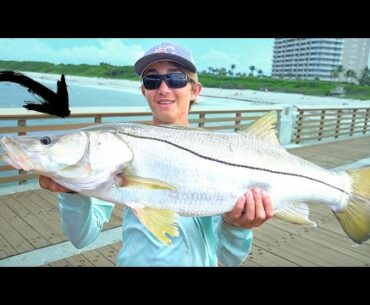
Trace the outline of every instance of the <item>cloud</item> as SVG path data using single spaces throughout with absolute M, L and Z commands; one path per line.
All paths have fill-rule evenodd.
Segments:
M 67 47 L 58 48 L 54 45 L 41 39 L 0 39 L 0 58 L 4 60 L 39 61 L 47 61 L 57 64 L 61 63 L 70 64 L 98 64 L 101 62 L 105 62 L 116 65 L 132 65 L 144 52 L 143 48 L 139 45 L 131 45 L 125 44 L 124 40 L 120 39 L 98 39 L 95 43 L 87 41 L 86 44 L 78 45 Z

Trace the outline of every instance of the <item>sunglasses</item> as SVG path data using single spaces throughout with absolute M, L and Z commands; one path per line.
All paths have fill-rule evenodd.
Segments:
M 189 81 L 191 81 L 191 80 L 186 74 L 179 72 L 174 72 L 172 73 L 168 73 L 163 75 L 151 74 L 144 76 L 142 80 L 143 82 L 144 87 L 148 90 L 152 90 L 157 89 L 159 88 L 162 81 L 165 80 L 166 83 L 169 88 L 182 88 L 186 86 Z

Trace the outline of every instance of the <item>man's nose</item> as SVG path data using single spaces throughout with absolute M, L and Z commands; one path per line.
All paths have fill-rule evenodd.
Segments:
M 165 80 L 163 79 L 160 84 L 160 85 L 159 89 L 160 93 L 165 94 L 169 92 L 169 88 Z

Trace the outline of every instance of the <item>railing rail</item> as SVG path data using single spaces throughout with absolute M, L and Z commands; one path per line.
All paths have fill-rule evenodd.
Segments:
M 280 105 L 263 107 L 248 107 L 248 109 L 211 110 L 207 109 L 203 110 L 199 107 L 190 113 L 190 122 L 192 126 L 223 132 L 232 132 L 250 124 L 269 111 L 274 110 L 278 112 L 279 124 L 278 135 L 282 145 L 301 144 L 326 140 L 332 140 L 359 135 L 364 135 L 370 133 L 369 123 L 370 119 L 370 107 L 357 106 L 323 107 L 296 107 Z M 31 113 L 25 110 L 5 108 L 0 108 L 0 137 L 6 135 L 39 135 L 52 132 L 56 133 L 102 123 L 113 122 L 130 122 L 150 124 L 152 120 L 152 114 L 147 107 L 135 107 L 95 108 L 72 108 L 70 117 L 63 119 L 48 115 L 37 113 Z M 13 182 L 23 183 L 28 180 L 36 178 L 37 176 L 14 168 L 1 160 L 2 153 L 0 149 L 0 186 Z
M 111 122 L 133 122 L 137 123 L 150 124 L 152 120 L 152 113 L 147 108 L 141 107 L 122 107 L 113 109 L 108 108 L 71 108 L 72 113 L 68 118 L 62 119 L 53 116 L 37 113 L 31 113 L 17 109 L 0 108 L 0 137 L 6 135 L 28 135 L 45 134 L 45 132 L 62 132 L 66 130 L 76 129 L 96 124 Z M 222 132 L 231 132 L 248 125 L 271 110 L 281 111 L 283 107 L 277 106 L 270 107 L 255 107 L 246 109 L 222 110 L 195 110 L 190 113 L 190 122 L 192 126 L 199 127 Z M 26 173 L 21 170 L 19 171 L 8 165 L 0 161 L 0 185 L 17 181 L 21 184 L 28 180 L 36 178 L 36 175 Z M 2 155 L 0 150 L 0 160 Z

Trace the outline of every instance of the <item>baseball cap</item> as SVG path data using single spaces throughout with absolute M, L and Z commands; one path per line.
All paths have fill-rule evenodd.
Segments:
M 168 42 L 165 42 L 158 44 L 153 47 L 145 52 L 144 56 L 137 60 L 134 66 L 135 72 L 140 76 L 150 64 L 159 61 L 166 60 L 175 62 L 183 66 L 190 71 L 195 73 L 196 69 L 194 61 L 191 52 L 187 49 L 177 44 Z

